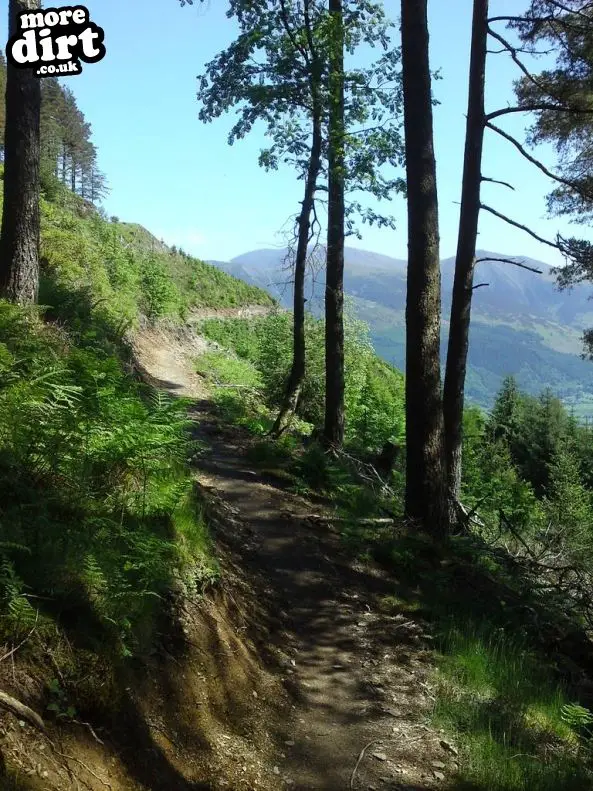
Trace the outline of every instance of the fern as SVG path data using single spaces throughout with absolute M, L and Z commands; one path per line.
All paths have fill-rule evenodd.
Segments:
M 563 706 L 561 710 L 561 717 L 569 726 L 575 729 L 581 729 L 593 724 L 593 713 L 588 709 L 578 704 L 571 703 Z

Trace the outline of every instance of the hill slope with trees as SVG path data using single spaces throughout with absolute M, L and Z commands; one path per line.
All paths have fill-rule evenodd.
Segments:
M 583 348 L 582 335 L 593 319 L 589 286 L 579 283 L 569 292 L 558 292 L 554 270 L 541 262 L 517 257 L 515 259 L 543 272 L 539 274 L 503 263 L 485 262 L 479 265 L 480 281 L 490 284 L 475 294 L 470 337 L 469 367 L 466 391 L 471 402 L 487 409 L 491 408 L 505 376 L 514 375 L 522 388 L 535 396 L 548 385 L 580 417 L 593 417 L 593 365 L 581 359 Z M 403 370 L 405 360 L 405 334 L 406 262 L 356 248 L 346 248 L 345 290 L 360 318 L 369 324 L 375 349 L 385 359 Z M 267 290 L 287 308 L 293 299 L 290 279 L 283 266 L 286 250 L 260 250 L 243 254 L 227 262 L 213 262 L 218 267 L 244 280 Z M 318 316 L 322 309 L 324 286 L 323 271 L 315 272 L 314 262 L 307 277 L 305 289 L 309 308 Z M 450 308 L 454 258 L 442 261 L 442 298 L 445 312 Z M 448 323 L 443 321 L 442 350 L 444 360 Z M 480 256 L 512 258 L 512 256 L 480 251 Z M 316 258 L 321 261 L 324 252 L 321 248 Z

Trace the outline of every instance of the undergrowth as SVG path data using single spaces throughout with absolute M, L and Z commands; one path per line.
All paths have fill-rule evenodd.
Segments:
M 99 345 L 91 322 L 88 336 L 43 323 L 35 313 L 0 301 L 0 528 L 0 637 L 5 640 L 17 640 L 36 624 L 39 631 L 56 619 L 67 628 L 78 628 L 100 647 L 106 641 L 126 655 L 134 650 L 159 600 L 179 578 L 198 586 L 216 571 L 187 464 L 190 448 L 184 401 L 176 401 L 131 379 L 106 341 Z
M 345 329 L 345 395 L 346 437 L 348 446 L 360 452 L 371 449 L 380 449 L 387 440 L 401 440 L 404 432 L 404 400 L 403 377 L 399 371 L 377 357 L 371 344 L 367 325 L 347 315 Z M 231 382 L 236 385 L 257 384 L 260 392 L 260 401 L 270 410 L 275 411 L 282 402 L 284 389 L 291 363 L 292 335 L 292 314 L 277 312 L 265 317 L 254 319 L 218 319 L 205 321 L 202 328 L 205 335 L 250 365 L 258 376 L 258 381 L 244 382 L 245 371 L 229 372 L 231 378 L 236 372 L 241 381 Z M 324 364 L 324 323 L 308 314 L 306 323 L 307 366 L 297 416 L 300 420 L 313 426 L 322 425 L 325 381 Z M 241 399 L 243 387 L 238 387 L 234 398 Z M 295 429 L 302 430 L 302 424 Z
M 403 531 L 374 542 L 373 556 L 394 573 L 394 593 L 389 602 L 390 610 L 414 619 L 423 618 L 432 634 L 436 658 L 432 724 L 459 746 L 458 767 L 454 772 L 453 788 L 463 791 L 528 791 L 532 789 L 574 791 L 593 787 L 593 756 L 588 732 L 582 726 L 592 702 L 577 682 L 566 675 L 561 655 L 550 651 L 555 633 L 579 626 L 555 611 L 548 601 L 535 595 L 529 582 L 514 571 L 504 554 L 490 555 L 480 539 L 456 537 L 446 546 L 436 547 L 428 538 Z
M 187 463 L 192 452 L 184 404 L 134 380 L 125 334 L 143 318 L 183 320 L 192 308 L 274 303 L 270 296 L 180 251 L 166 248 L 141 227 L 112 220 L 56 182 L 42 200 L 40 309 L 31 311 L 0 302 L 0 640 L 13 644 L 30 632 L 58 634 L 53 625 L 84 638 L 94 651 L 133 654 L 147 646 L 157 611 L 173 585 L 202 586 L 218 574 Z
M 59 316 L 64 313 L 63 305 L 71 315 L 80 293 L 101 309 L 113 325 L 123 328 L 135 325 L 142 314 L 152 319 L 168 316 L 177 320 L 184 320 L 192 308 L 204 306 L 215 308 L 241 306 L 253 304 L 273 305 L 273 299 L 264 291 L 240 281 L 217 268 L 176 249 L 168 249 L 139 225 L 108 221 L 104 214 L 89 206 L 59 184 L 51 200 L 41 200 L 42 231 L 41 236 L 42 270 L 39 302 L 52 308 L 51 315 Z
M 248 460 L 264 474 L 271 474 L 288 488 L 333 506 L 340 518 L 342 537 L 355 554 L 380 562 L 394 575 L 394 593 L 385 604 L 392 611 L 428 622 L 436 657 L 433 725 L 460 747 L 456 766 L 447 767 L 452 787 L 461 791 L 570 791 L 593 788 L 591 737 L 593 702 L 574 679 L 568 679 L 562 659 L 550 655 L 556 634 L 581 628 L 580 618 L 568 614 L 554 595 L 542 596 L 514 562 L 504 542 L 513 537 L 500 532 L 499 511 L 503 512 L 530 542 L 544 523 L 567 526 L 575 487 L 563 467 L 546 499 L 539 500 L 531 485 L 520 474 L 503 442 L 490 438 L 488 420 L 476 409 L 467 410 L 465 421 L 463 502 L 478 509 L 482 521 L 467 537 L 455 536 L 445 548 L 397 523 L 403 514 L 404 472 L 402 458 L 396 462 L 387 490 L 358 474 L 386 440 L 398 440 L 403 432 L 403 380 L 375 358 L 359 326 L 351 327 L 347 395 L 347 451 L 339 457 L 328 453 L 310 435 L 320 420 L 319 405 L 323 403 L 323 325 L 308 318 L 308 373 L 298 420 L 276 441 L 268 436 L 281 396 L 290 357 L 290 318 L 279 315 L 253 322 L 216 320 L 204 323 L 205 334 L 226 349 L 202 357 L 196 365 L 215 387 L 215 398 L 225 419 L 246 426 L 255 436 L 248 449 Z M 375 517 L 394 516 L 394 524 L 385 524 Z

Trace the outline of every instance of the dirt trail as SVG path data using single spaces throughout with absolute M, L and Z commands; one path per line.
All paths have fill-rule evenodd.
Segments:
M 380 598 L 394 593 L 394 586 L 386 574 L 374 568 L 351 561 L 334 532 L 310 527 L 302 517 L 320 508 L 263 479 L 250 468 L 245 456 L 250 440 L 247 434 L 218 422 L 200 378 L 193 373 L 191 359 L 206 343 L 196 338 L 189 344 L 148 330 L 137 337 L 135 345 L 140 364 L 153 381 L 173 393 L 194 397 L 196 433 L 208 448 L 196 461 L 196 477 L 206 493 L 225 504 L 234 515 L 234 528 L 216 537 L 232 551 L 248 574 L 268 617 L 267 643 L 290 699 L 286 718 L 268 724 L 276 747 L 267 782 L 256 787 L 305 791 L 344 791 L 351 788 L 409 791 L 441 787 L 455 765 L 453 755 L 439 742 L 443 737 L 423 724 L 431 707 L 429 647 L 422 625 L 397 612 L 386 616 Z M 235 787 L 232 778 L 216 787 Z

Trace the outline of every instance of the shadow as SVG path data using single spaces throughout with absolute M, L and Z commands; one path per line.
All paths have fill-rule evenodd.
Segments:
M 146 722 L 145 717 L 129 694 L 123 691 L 116 717 L 109 730 L 109 738 L 119 757 L 133 779 L 147 789 L 174 791 L 211 791 L 212 787 L 210 783 L 188 780 L 174 767 L 160 746 L 156 743 Z M 198 735 L 194 732 L 192 736 L 195 741 Z M 199 748 L 206 747 L 200 743 Z
M 255 621 L 248 635 L 277 674 L 284 676 L 284 687 L 294 705 L 308 710 L 307 722 L 321 731 L 329 724 L 340 734 L 337 746 L 329 733 L 311 745 L 290 716 L 275 736 L 279 752 L 287 740 L 295 743 L 286 761 L 286 773 L 308 774 L 314 781 L 290 787 L 303 790 L 344 791 L 346 764 L 359 753 L 363 739 L 395 721 L 386 718 L 390 689 L 423 682 L 434 660 L 434 647 L 445 650 L 453 615 L 458 624 L 504 631 L 513 640 L 517 635 L 538 664 L 547 669 L 571 700 L 590 708 L 593 699 L 582 680 L 593 672 L 593 647 L 579 624 L 561 611 L 552 598 L 535 597 L 518 564 L 503 551 L 488 563 L 489 551 L 479 540 L 455 537 L 447 546 L 437 546 L 424 536 L 405 534 L 404 529 L 367 536 L 370 551 L 379 568 L 355 563 L 340 536 L 316 527 L 305 527 L 293 502 L 294 515 L 287 515 L 286 485 L 254 471 L 243 453 L 254 437 L 236 427 L 223 429 L 208 415 L 207 402 L 195 410 L 198 433 L 208 441 L 211 450 L 196 462 L 198 467 L 220 480 L 222 500 L 238 513 L 238 524 L 225 525 L 215 502 L 212 507 L 217 540 L 233 554 L 238 565 L 247 568 L 261 596 L 265 630 Z M 501 696 L 481 706 L 475 721 L 500 745 L 518 745 L 517 753 L 541 748 L 541 738 L 525 725 L 523 705 Z M 579 768 L 559 766 L 553 789 L 573 791 L 586 788 Z M 418 704 L 410 690 L 405 691 L 396 708 L 405 722 L 419 719 Z M 458 791 L 492 791 L 487 785 L 472 784 L 448 774 L 446 787 Z M 373 669 L 387 653 L 394 659 L 390 678 L 373 680 Z M 400 744 L 391 749 L 396 760 L 418 761 L 413 749 Z M 277 651 L 285 652 L 295 645 L 296 670 L 278 663 Z M 387 788 L 422 791 L 433 786 L 393 781 Z M 562 657 L 579 663 L 582 674 L 577 679 L 562 666 Z M 387 611 L 380 606 L 384 599 L 394 602 Z M 307 677 L 314 680 L 313 689 L 306 686 Z M 269 485 L 258 492 L 257 483 Z M 199 415 L 205 415 L 205 425 L 200 424 Z M 417 629 L 405 627 L 409 620 Z

